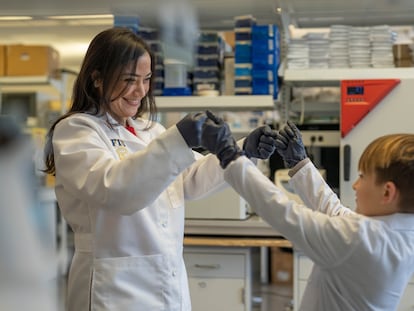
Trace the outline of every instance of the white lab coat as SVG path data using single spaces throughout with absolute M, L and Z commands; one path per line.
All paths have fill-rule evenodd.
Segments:
M 147 120 L 128 120 L 135 129 L 137 137 L 121 126 L 111 128 L 106 121 L 109 116 L 98 117 L 85 114 L 77 114 L 61 121 L 56 127 L 53 137 L 53 143 L 56 167 L 56 195 L 61 212 L 75 233 L 75 251 L 69 274 L 67 298 L 67 311 L 95 310 L 120 310 L 124 311 L 139 310 L 191 310 L 186 271 L 182 255 L 184 226 L 184 199 L 193 199 L 226 187 L 222 171 L 215 156 L 211 155 L 203 157 L 189 149 L 175 125 L 167 130 L 159 124 L 147 131 L 143 131 Z
M 313 210 L 289 200 L 283 191 L 277 187 L 243 156 L 229 164 L 225 172 L 225 180 L 241 195 L 245 198 L 258 214 L 308 256 L 315 264 L 302 300 L 300 310 L 319 311 L 361 311 L 376 310 L 389 311 L 396 310 L 400 298 L 414 270 L 414 214 L 400 214 L 371 218 L 357 214 L 341 205 L 339 200 L 322 178 L 317 170 L 310 161 L 292 177 L 290 182 L 307 206 L 319 211 Z

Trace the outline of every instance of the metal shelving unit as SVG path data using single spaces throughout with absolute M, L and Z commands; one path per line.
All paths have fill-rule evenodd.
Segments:
M 62 72 L 60 78 L 55 78 L 47 76 L 8 76 L 0 77 L 0 93 L 14 93 L 37 92 L 42 92 L 47 93 L 59 98 L 62 103 L 66 103 L 67 97 L 67 74 Z M 64 113 L 64 104 L 62 104 L 62 113 Z

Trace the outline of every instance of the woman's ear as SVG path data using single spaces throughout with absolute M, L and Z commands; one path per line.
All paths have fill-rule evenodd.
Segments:
M 95 88 L 99 88 L 100 87 L 102 82 L 100 78 L 100 75 L 99 71 L 95 70 L 95 72 L 94 70 L 91 76 L 92 82 L 93 80 L 94 86 Z

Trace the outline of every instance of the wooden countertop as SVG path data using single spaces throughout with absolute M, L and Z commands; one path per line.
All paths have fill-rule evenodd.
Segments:
M 209 236 L 184 236 L 184 246 L 212 246 L 235 247 L 286 247 L 291 248 L 292 246 L 291 242 L 282 238 L 278 237 L 274 238 L 262 237 L 231 237 Z

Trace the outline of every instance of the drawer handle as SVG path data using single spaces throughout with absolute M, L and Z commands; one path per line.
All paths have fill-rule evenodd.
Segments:
M 220 264 L 210 264 L 212 265 L 204 264 L 195 264 L 194 266 L 195 268 L 204 269 L 218 269 L 220 268 Z

